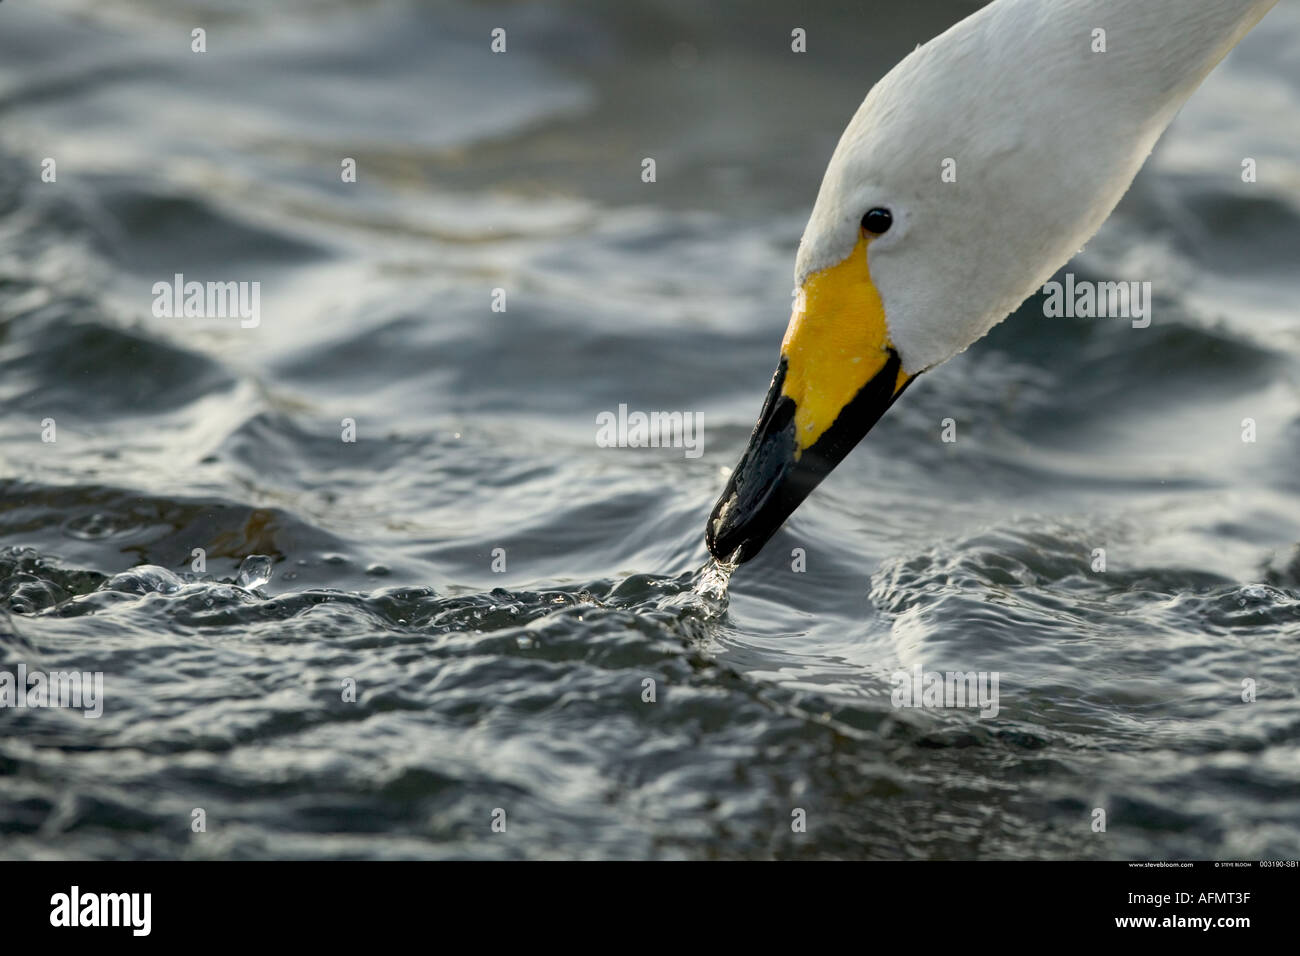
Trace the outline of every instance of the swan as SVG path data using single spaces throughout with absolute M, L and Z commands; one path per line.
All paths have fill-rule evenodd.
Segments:
M 917 376 L 965 350 L 1037 290 L 1091 238 L 1114 209 L 1175 114 L 1217 63 L 1256 25 L 1278 0 L 995 0 L 905 57 L 870 90 L 843 133 L 830 160 L 796 256 L 794 305 L 777 366 L 753 433 L 706 523 L 706 545 L 716 559 L 732 566 L 750 560 L 828 473 L 850 452 Z

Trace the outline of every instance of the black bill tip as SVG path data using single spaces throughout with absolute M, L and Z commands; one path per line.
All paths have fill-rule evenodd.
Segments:
M 901 361 L 892 349 L 888 359 L 878 373 L 862 387 L 818 440 L 796 457 L 795 402 L 782 393 L 788 365 L 783 357 L 775 373 L 757 424 L 742 457 L 710 515 L 706 529 L 706 543 L 711 554 L 720 561 L 738 565 L 753 558 L 793 512 L 875 424 L 911 380 L 896 389 Z

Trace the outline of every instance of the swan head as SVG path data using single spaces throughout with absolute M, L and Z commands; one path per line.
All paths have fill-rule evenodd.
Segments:
M 793 311 L 759 421 L 706 526 L 706 545 L 719 560 L 741 562 L 751 558 L 830 471 L 852 450 L 917 376 L 964 350 L 1017 307 L 1073 255 L 1104 221 L 1146 156 L 1163 124 L 1142 113 L 1112 118 L 1107 138 L 1069 118 L 1056 98 L 1032 95 L 1034 72 L 990 71 L 974 52 L 988 42 L 968 32 L 954 39 L 946 35 L 909 55 L 872 89 L 845 131 L 832 155 L 796 257 Z M 1087 75 L 1066 85 L 1087 86 Z
M 995 0 L 905 58 L 869 91 L 832 155 L 796 258 L 794 307 L 774 377 L 750 442 L 709 518 L 705 540 L 715 558 L 735 563 L 751 558 L 822 479 L 843 459 L 917 376 L 967 348 L 1032 294 L 1094 234 L 1117 204 L 1175 113 L 1207 74 L 1277 0 L 1062 0 Z M 1125 41 L 1111 54 L 1096 42 L 1100 21 Z

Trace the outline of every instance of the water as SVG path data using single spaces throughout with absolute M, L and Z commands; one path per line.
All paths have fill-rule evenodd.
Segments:
M 1033 302 L 969 352 L 919 381 L 755 561 L 730 574 L 705 561 L 703 522 L 754 423 L 788 313 L 793 252 L 833 143 L 869 84 L 903 54 L 971 9 L 939 2 L 881 19 L 850 8 L 792 15 L 776 3 L 681 4 L 239 3 L 59 0 L 0 14 L 0 667 L 104 672 L 103 716 L 36 708 L 0 710 L 0 855 L 7 857 L 1153 858 L 1300 856 L 1300 555 L 1300 326 L 1295 325 L 1300 227 L 1300 14 L 1278 7 L 1187 107 L 1114 219 L 1069 269 L 1082 278 L 1152 280 L 1157 308 L 1149 330 L 1105 320 L 1046 319 Z M 152 316 L 153 284 L 179 273 L 201 281 L 260 281 L 257 327 Z M 596 415 L 619 407 L 701 413 L 705 452 L 596 447 Z M 893 708 L 893 674 L 918 668 L 999 673 L 1000 712 Z M 809 54 L 788 53 L 791 27 L 808 29 Z M 487 52 L 492 27 L 508 27 L 508 54 Z M 1259 183 L 1239 181 L 1243 156 L 1257 159 Z M 194 26 L 207 27 L 207 54 L 189 52 Z M 342 158 L 357 160 L 357 183 L 340 182 Z M 640 181 L 643 157 L 657 159 L 657 183 Z M 43 158 L 57 160 L 57 183 L 40 182 Z M 958 442 L 940 442 L 942 419 L 955 420 Z

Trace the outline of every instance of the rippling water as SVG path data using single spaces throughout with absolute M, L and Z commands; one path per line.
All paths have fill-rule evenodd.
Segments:
M 104 672 L 103 717 L 62 709 L 0 709 L 0 857 L 1300 857 L 1300 508 L 1300 269 L 1300 13 L 1279 6 L 1189 104 L 1113 220 L 1068 269 L 1085 278 L 1153 281 L 1154 324 L 1045 318 L 1032 301 L 974 349 L 920 380 L 755 561 L 727 577 L 706 564 L 703 522 L 753 424 L 788 314 L 792 256 L 833 143 L 867 87 L 899 57 L 970 10 L 971 3 L 931 3 L 883 18 L 849 7 L 793 15 L 775 3 L 515 3 L 58 1 L 0 11 L 0 668 Z M 151 286 L 174 276 L 262 283 L 258 327 L 153 317 Z M 893 708 L 893 674 L 914 669 L 999 672 L 1000 713 Z M 596 415 L 619 407 L 701 413 L 705 452 L 597 447 Z M 809 53 L 789 53 L 791 27 L 808 29 Z M 507 54 L 487 49 L 495 26 L 508 28 Z M 207 29 L 207 53 L 190 52 L 193 27 Z M 1245 156 L 1258 161 L 1258 183 L 1239 180 Z M 341 183 L 342 158 L 357 160 L 358 182 Z M 644 156 L 657 159 L 657 183 L 640 181 Z

